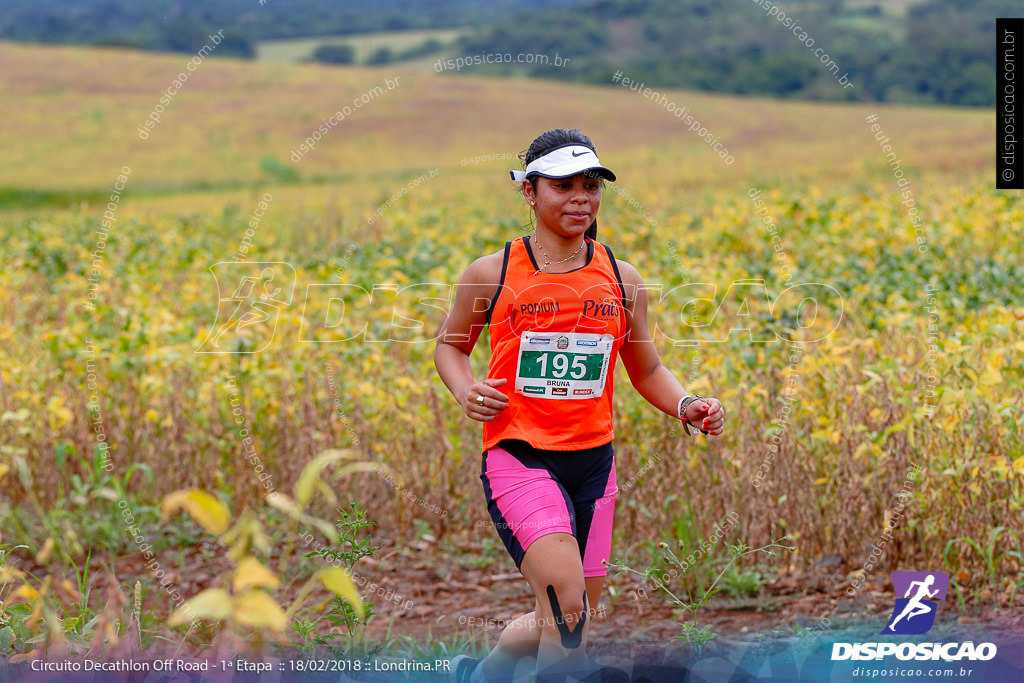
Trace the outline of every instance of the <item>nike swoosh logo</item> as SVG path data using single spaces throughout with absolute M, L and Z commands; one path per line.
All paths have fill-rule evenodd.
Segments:
M 573 157 L 577 157 L 582 156 L 588 154 L 588 152 L 585 152 L 578 154 L 574 152 L 571 152 L 571 153 Z

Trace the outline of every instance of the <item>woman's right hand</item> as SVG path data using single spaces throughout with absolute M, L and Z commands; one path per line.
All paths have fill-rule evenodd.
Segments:
M 508 397 L 495 388 L 507 383 L 506 378 L 497 379 L 487 378 L 470 386 L 462 397 L 460 402 L 465 412 L 470 418 L 483 422 L 492 421 L 503 410 L 508 406 Z M 483 405 L 479 405 L 477 401 L 478 396 L 483 396 Z

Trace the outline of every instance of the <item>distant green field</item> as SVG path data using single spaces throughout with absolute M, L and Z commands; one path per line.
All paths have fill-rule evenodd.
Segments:
M 452 42 L 463 32 L 458 29 L 427 29 L 421 30 L 378 32 L 345 36 L 325 36 L 296 39 L 262 41 L 257 44 L 257 57 L 259 61 L 284 63 L 289 62 L 299 62 L 311 57 L 315 49 L 322 45 L 350 45 L 356 50 L 356 59 L 362 62 L 376 50 L 382 47 L 387 47 L 396 52 L 409 49 L 432 38 L 446 44 Z

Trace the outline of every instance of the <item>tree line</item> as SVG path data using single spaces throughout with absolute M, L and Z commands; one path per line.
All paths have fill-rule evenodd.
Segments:
M 673 87 L 738 94 L 808 99 L 921 103 L 991 107 L 995 101 L 995 17 L 1019 14 L 1019 0 L 929 0 L 910 6 L 904 16 L 889 15 L 881 6 L 852 5 L 841 0 L 811 0 L 777 3 L 759 0 L 600 0 L 581 9 L 525 13 L 496 23 L 461 40 L 460 49 L 466 52 L 557 51 L 572 58 L 566 66 L 489 66 L 478 71 L 507 72 L 565 80 L 609 83 L 617 70 L 652 87 Z M 854 87 L 841 87 L 837 81 L 843 74 Z
M 542 0 L 484 4 L 473 0 L 385 0 L 353 7 L 326 0 L 268 0 L 263 7 L 250 0 L 225 0 L 207 5 L 204 0 L 158 0 L 134 4 L 127 0 L 8 0 L 0 11 L 0 39 L 122 46 L 154 50 L 194 52 L 212 30 L 225 29 L 217 56 L 254 57 L 257 40 L 316 35 L 347 35 L 385 30 L 463 27 L 466 33 L 455 44 L 443 45 L 434 40 L 398 53 L 382 47 L 363 63 L 379 64 L 436 54 L 442 56 L 504 53 L 561 55 L 568 63 L 487 62 L 461 71 L 607 84 L 618 70 L 653 87 L 671 87 L 728 93 L 805 99 L 993 106 L 995 101 L 995 17 L 1019 14 L 1019 0 L 922 0 L 896 15 L 883 0 L 874 5 L 836 0 Z M 355 52 L 346 45 L 322 46 L 313 57 L 320 62 L 355 63 Z

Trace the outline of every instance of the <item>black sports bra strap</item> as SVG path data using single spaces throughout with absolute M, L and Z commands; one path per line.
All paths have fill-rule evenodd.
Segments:
M 491 317 L 497 301 L 504 284 L 509 260 L 511 245 L 510 241 L 505 244 L 503 258 L 503 262 L 499 282 L 486 313 L 486 325 L 490 324 Z

